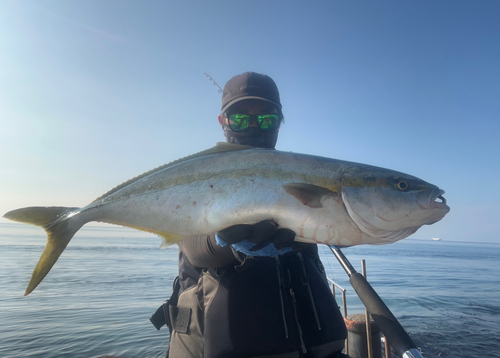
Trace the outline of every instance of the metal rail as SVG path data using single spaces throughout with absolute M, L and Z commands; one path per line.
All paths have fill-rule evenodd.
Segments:
M 332 285 L 332 293 L 335 300 L 336 300 L 336 294 L 335 287 L 337 287 L 342 293 L 342 301 L 344 318 L 347 317 L 347 307 L 346 294 L 346 290 L 331 279 L 327 277 L 327 279 Z M 345 343 L 345 348 L 347 356 L 349 354 L 348 343 L 348 338 L 346 338 Z
M 364 277 L 356 271 L 341 251 L 340 249 L 333 246 L 328 246 L 348 275 L 350 280 L 351 285 L 364 305 L 367 311 L 373 318 L 384 335 L 388 340 L 397 356 L 405 358 L 423 358 L 413 341 L 389 309 Z M 347 312 L 345 301 L 344 302 L 344 312 Z M 336 285 L 333 281 L 329 280 L 332 284 Z M 343 291 L 343 297 L 345 297 L 345 291 Z
M 371 317 L 368 311 L 365 306 L 365 319 L 366 323 L 367 341 L 368 354 L 368 358 L 372 358 L 373 356 L 372 334 L 371 327 Z M 361 262 L 362 266 L 362 274 L 365 279 L 367 279 L 366 264 L 364 258 Z
M 347 304 L 346 293 L 347 289 L 344 288 L 328 277 L 327 278 L 328 282 L 332 284 L 332 293 L 335 300 L 336 300 L 336 292 L 335 288 L 338 288 L 342 293 L 342 305 L 344 318 L 347 317 Z M 385 351 L 385 358 L 390 358 L 392 357 L 390 344 L 387 338 L 383 335 L 383 339 Z M 347 356 L 349 353 L 348 340 L 348 336 L 345 341 L 345 349 Z M 368 331 L 367 330 L 367 340 L 372 338 L 368 338 Z M 411 358 L 410 356 L 403 358 Z M 368 316 L 366 319 L 368 323 Z M 369 344 L 371 345 L 371 340 Z M 365 314 L 366 316 L 366 311 Z
M 336 282 L 331 279 L 327 277 L 327 279 L 332 285 L 332 293 L 335 299 L 336 297 L 335 287 L 337 287 L 342 293 L 343 313 L 345 318 L 347 315 L 347 311 L 346 292 L 347 290 L 342 287 L 336 283 Z

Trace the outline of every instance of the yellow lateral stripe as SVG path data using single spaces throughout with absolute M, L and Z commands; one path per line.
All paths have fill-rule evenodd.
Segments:
M 158 167 L 133 178 L 117 186 L 99 197 L 92 202 L 96 202 L 123 188 L 132 183 L 151 174 L 159 171 L 170 166 L 172 166 L 181 162 L 195 158 L 218 153 L 232 151 L 236 151 L 248 149 L 256 149 L 253 147 L 233 144 L 221 142 L 218 142 L 216 146 L 206 150 L 184 157 Z

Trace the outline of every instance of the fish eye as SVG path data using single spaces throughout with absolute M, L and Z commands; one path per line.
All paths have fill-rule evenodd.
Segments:
M 409 187 L 409 183 L 403 180 L 399 180 L 395 185 L 398 190 L 404 191 L 408 189 Z

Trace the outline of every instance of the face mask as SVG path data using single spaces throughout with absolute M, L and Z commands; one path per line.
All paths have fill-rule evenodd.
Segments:
M 257 127 L 252 127 L 240 132 L 235 132 L 225 125 L 224 129 L 224 133 L 227 141 L 229 143 L 252 146 L 264 148 L 274 148 L 277 142 L 278 131 L 269 131 L 263 130 Z

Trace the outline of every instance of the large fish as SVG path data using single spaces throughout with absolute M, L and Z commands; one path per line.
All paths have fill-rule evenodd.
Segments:
M 176 161 L 132 179 L 113 189 L 83 208 L 51 207 L 29 207 L 8 212 L 3 217 L 16 221 L 41 226 L 46 230 L 48 237 L 45 249 L 33 273 L 25 294 L 32 292 L 50 270 L 73 236 L 84 224 L 94 221 L 121 225 L 157 234 L 164 238 L 164 244 L 176 243 L 186 236 L 213 233 L 236 224 L 251 224 L 270 219 L 274 220 L 278 225 L 296 231 L 296 241 L 344 246 L 391 243 L 409 236 L 424 224 L 432 224 L 443 218 L 449 210 L 439 188 L 410 175 L 372 166 L 315 156 L 220 143 L 213 148 Z

